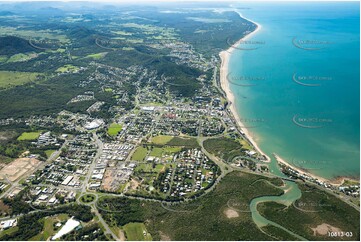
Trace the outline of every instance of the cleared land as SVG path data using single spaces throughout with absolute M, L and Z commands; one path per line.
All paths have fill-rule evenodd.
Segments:
M 235 218 L 239 217 L 239 213 L 235 210 L 230 208 L 228 209 L 226 209 L 225 212 L 226 217 L 232 219 L 230 218 Z
M 35 168 L 40 162 L 39 160 L 32 158 L 20 158 L 13 161 L 0 170 L 0 177 L 4 178 L 6 177 L 12 182 L 18 179 L 27 172 L 29 172 L 35 170 Z
M 124 190 L 124 186 L 126 183 L 125 184 L 118 178 L 119 170 L 113 168 L 109 168 L 105 171 L 101 186 L 101 189 L 107 191 L 113 192 L 117 192 L 122 191 L 123 188 Z
M 318 235 L 325 236 L 329 233 L 327 232 L 343 232 L 340 229 L 325 223 L 324 223 L 320 225 L 319 225 L 315 228 L 310 228 L 313 230 L 314 234 L 314 235 Z
M 0 88 L 8 88 L 21 85 L 36 80 L 38 73 L 24 72 L 3 71 L 0 71 Z

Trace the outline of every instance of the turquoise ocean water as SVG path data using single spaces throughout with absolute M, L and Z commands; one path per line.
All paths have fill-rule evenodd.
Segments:
M 234 94 L 237 109 L 243 122 L 263 151 L 270 155 L 274 152 L 292 164 L 306 169 L 311 173 L 330 179 L 338 176 L 359 177 L 360 161 L 360 98 L 360 46 L 359 3 L 327 2 L 329 3 L 246 3 L 233 5 L 243 16 L 261 24 L 263 28 L 235 50 L 230 58 L 229 73 L 230 87 Z

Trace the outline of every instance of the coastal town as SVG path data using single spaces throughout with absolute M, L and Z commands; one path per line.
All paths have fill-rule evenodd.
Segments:
M 12 118 L 0 120 L 0 125 L 24 125 L 28 127 L 38 127 L 39 131 L 22 133 L 23 137 L 35 135 L 29 138 L 31 147 L 45 150 L 46 156 L 39 154 L 27 152 L 0 170 L 2 192 L 1 197 L 16 198 L 22 191 L 26 191 L 25 201 L 38 210 L 76 202 L 83 202 L 78 198 L 94 194 L 111 194 L 165 201 L 180 202 L 198 197 L 210 190 L 220 181 L 224 171 L 219 167 L 225 165 L 238 169 L 239 160 L 252 164 L 239 169 L 262 173 L 267 170 L 265 158 L 254 149 L 242 131 L 236 125 L 230 112 L 227 108 L 226 99 L 220 95 L 216 86 L 206 84 L 217 79 L 217 65 L 212 61 L 205 64 L 214 72 L 208 81 L 204 75 L 197 79 L 201 85 L 198 95 L 190 99 L 175 96 L 165 88 L 166 78 L 139 66 L 133 66 L 124 70 L 94 63 L 92 64 L 107 71 L 108 75 L 95 72 L 88 79 L 102 83 L 100 88 L 117 96 L 116 103 L 125 103 L 134 102 L 134 108 L 129 109 L 109 107 L 114 117 L 107 120 L 92 115 L 96 110 L 102 108 L 102 102 L 96 100 L 92 92 L 87 91 L 70 99 L 69 104 L 81 102 L 93 102 L 85 113 L 75 113 L 64 110 L 53 116 L 35 116 L 28 118 Z M 224 136 L 231 140 L 243 140 L 250 149 L 243 149 L 239 146 L 239 155 L 226 162 L 212 155 L 212 150 L 206 150 L 202 144 L 211 138 Z M 141 76 L 136 84 L 137 90 L 133 98 L 122 90 L 122 84 L 133 76 Z M 9 220 L 5 220 L 4 229 L 17 225 Z M 112 73 L 116 73 L 123 81 L 116 81 L 111 78 Z M 54 131 L 54 126 L 61 128 L 62 132 Z M 179 58 L 192 58 L 182 53 Z M 25 171 L 29 166 L 31 161 L 31 170 Z M 164 93 L 161 97 L 157 93 Z M 185 47 L 181 46 L 180 52 Z
M 122 16 L 113 15 L 108 26 L 103 19 L 107 15 L 95 15 L 99 22 L 96 29 L 105 29 L 95 33 L 85 28 L 77 28 L 71 24 L 84 21 L 85 25 L 94 20 L 84 13 L 76 18 L 70 14 L 59 22 L 70 24 L 76 29 L 66 33 L 71 36 L 73 42 L 61 39 L 64 43 L 58 46 L 58 41 L 42 40 L 36 38 L 20 39 L 40 53 L 33 53 L 16 61 L 28 68 L 46 69 L 43 66 L 47 63 L 57 63 L 48 68 L 54 68 L 43 76 L 39 74 L 28 85 L 26 91 L 34 86 L 50 80 L 52 82 L 43 88 L 46 102 L 40 104 L 32 100 L 33 93 L 29 94 L 29 103 L 36 103 L 44 109 L 38 110 L 25 109 L 22 112 L 0 116 L 0 238 L 29 240 L 152 240 L 156 223 L 167 224 L 165 212 L 172 212 L 187 222 L 181 215 L 204 212 L 210 200 L 219 207 L 208 213 L 222 212 L 221 220 L 212 223 L 212 230 L 217 231 L 221 226 L 222 219 L 232 221 L 244 213 L 248 224 L 254 214 L 261 216 L 256 208 L 250 206 L 253 199 L 268 196 L 272 197 L 286 195 L 299 186 L 323 191 L 322 196 L 334 195 L 348 206 L 359 209 L 360 183 L 348 177 L 337 183 L 317 177 L 305 168 L 301 168 L 284 161 L 277 154 L 269 154 L 261 150 L 254 138 L 243 123 L 235 106 L 235 97 L 230 89 L 228 63 L 235 46 L 260 30 L 261 25 L 243 17 L 236 10 L 228 13 L 211 11 L 216 17 L 228 17 L 233 20 L 210 19 L 201 11 L 199 18 L 186 16 L 184 21 L 195 21 L 200 27 L 190 34 L 183 29 L 177 30 L 172 23 L 163 24 L 160 20 L 144 24 L 150 20 L 141 15 L 133 15 L 132 11 L 125 11 Z M 194 34 L 209 34 L 207 40 L 212 40 L 213 35 L 207 32 L 224 30 L 227 34 L 239 26 L 242 31 L 231 37 L 243 38 L 230 44 L 229 37 L 223 45 L 213 44 L 211 52 L 202 41 L 194 40 Z M 275 240 L 272 228 L 267 232 L 263 225 L 255 224 L 253 227 Z M 156 231 L 156 239 L 171 240 L 162 231 Z M 220 26 L 211 27 L 215 29 L 200 29 L 213 21 Z M 280 204 L 293 208 L 295 206 L 297 198 L 291 204 L 282 200 Z M 27 67 L 27 62 L 39 57 L 41 58 Z M 208 232 L 198 227 L 196 233 Z M 59 99 L 57 88 L 61 89 L 62 95 Z M 226 28 L 226 23 L 230 22 L 235 25 Z M 231 196 L 224 201 L 222 196 Z M 154 216 L 165 216 L 158 220 Z M 30 237 L 23 232 L 29 230 Z M 6 86 L 4 90 L 15 88 Z M 223 195 L 220 191 L 227 190 Z
M 203 76 L 199 76 L 199 82 L 202 86 L 198 95 L 191 99 L 175 97 L 164 88 L 164 80 L 155 73 L 141 67 L 131 67 L 125 70 L 98 65 L 111 73 L 116 71 L 125 81 L 137 73 L 142 73 L 134 99 L 134 108 L 128 110 L 110 107 L 115 117 L 108 120 L 93 117 L 92 112 L 103 105 L 89 91 L 72 98 L 69 102 L 82 102 L 92 100 L 93 104 L 82 114 L 63 110 L 55 116 L 32 117 L 27 119 L 13 118 L 0 120 L 2 126 L 13 124 L 39 127 L 39 131 L 32 140 L 31 145 L 37 147 L 44 147 L 52 152 L 47 158 L 38 154 L 26 153 L 0 170 L 2 197 L 14 198 L 25 188 L 28 194 L 26 201 L 39 210 L 74 202 L 79 202 L 79 198 L 87 194 L 119 194 L 125 196 L 168 201 L 182 201 L 198 197 L 218 183 L 225 171 L 224 166 L 231 169 L 270 175 L 268 165 L 269 159 L 254 146 L 236 120 L 234 114 L 228 107 L 226 98 L 220 88 L 217 66 L 212 61 L 206 64 L 215 71 L 210 81 Z M 286 175 L 280 179 L 312 182 L 334 193 L 359 198 L 359 184 L 336 185 L 313 178 L 310 174 L 301 172 L 279 162 L 281 171 Z M 204 147 L 204 142 L 214 137 L 224 137 L 246 144 L 229 160 L 219 159 Z M 89 79 L 104 83 L 101 88 L 118 96 L 117 102 L 129 102 L 131 97 L 119 87 L 119 81 L 114 81 L 108 76 L 95 73 Z M 16 219 L 3 221 L 3 230 L 16 225 Z M 63 132 L 52 132 L 55 123 Z M 27 172 L 31 160 L 36 160 Z M 141 81 L 148 84 L 140 86 Z M 183 53 L 179 58 L 185 58 Z M 206 85 L 212 82 L 216 85 Z M 164 92 L 162 96 L 156 94 Z M 26 160 L 30 162 L 20 162 Z

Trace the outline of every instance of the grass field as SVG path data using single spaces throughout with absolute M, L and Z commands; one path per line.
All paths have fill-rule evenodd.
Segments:
M 59 73 L 64 73 L 68 72 L 73 73 L 78 71 L 79 69 L 78 67 L 68 64 L 66 65 L 62 66 L 64 67 L 60 67 L 55 71 Z
M 154 147 L 151 151 L 149 155 L 152 156 L 158 157 L 162 157 L 163 152 L 163 148 Z
M 151 241 L 152 239 L 151 235 L 147 232 L 145 225 L 142 223 L 130 223 L 123 226 L 127 239 L 131 241 Z
M 132 47 L 123 47 L 122 50 L 125 51 L 131 51 L 135 49 Z
M 167 165 L 157 164 L 153 170 L 154 171 L 158 173 L 166 169 L 164 168 L 170 165 L 169 164 Z
M 152 169 L 152 164 L 148 163 L 144 163 L 137 165 L 137 167 L 135 169 L 136 173 L 138 171 L 150 172 Z
M 246 140 L 242 139 L 241 138 L 240 142 L 243 148 L 251 150 L 252 148 L 248 142 Z
M 134 153 L 133 154 L 131 158 L 131 160 L 139 161 L 143 161 L 146 156 L 148 151 L 147 150 L 146 148 L 142 147 L 138 147 Z
M 24 140 L 35 140 L 40 136 L 41 132 L 42 131 L 39 131 L 35 132 L 25 132 L 21 134 L 22 135 L 18 137 L 17 140 L 21 141 Z
M 17 62 L 26 61 L 31 59 L 37 57 L 37 54 L 35 53 L 29 53 L 27 54 L 21 53 L 13 55 L 6 61 L 9 62 Z
M 107 53 L 108 52 L 100 52 L 102 53 L 91 54 L 86 56 L 86 58 L 99 59 L 100 59 L 104 58 Z
M 169 155 L 180 152 L 182 148 L 179 146 L 164 146 L 162 147 L 153 147 L 149 153 L 149 156 L 152 156 L 160 158 L 164 155 Z M 145 156 L 146 156 L 146 149 L 142 147 L 143 149 L 142 149 L 138 151 L 139 148 L 136 150 L 132 158 L 133 160 L 137 160 L 141 161 L 144 160 Z M 144 149 L 145 149 L 145 151 L 143 150 Z M 136 159 L 137 158 L 139 159 Z
M 109 133 L 107 134 L 111 136 L 115 136 L 122 130 L 122 126 L 121 124 L 113 123 L 108 127 L 107 133 Z
M 147 163 L 143 163 L 139 165 L 135 168 L 135 172 L 139 171 L 148 172 L 153 172 L 158 173 L 162 171 L 165 165 L 159 164 L 156 165 L 154 169 L 153 166 L 153 164 Z
M 45 153 L 48 159 L 56 150 L 46 150 Z
M 164 145 L 166 144 L 173 139 L 173 136 L 160 135 L 155 137 L 154 136 L 151 140 L 151 144 L 152 143 L 160 145 Z
M 182 148 L 180 147 L 167 147 L 169 146 L 163 148 L 163 154 L 172 154 L 180 152 Z
M 38 75 L 37 73 L 23 72 L 3 71 L 0 71 L 0 88 L 6 88 L 21 85 L 36 80 L 36 79 Z

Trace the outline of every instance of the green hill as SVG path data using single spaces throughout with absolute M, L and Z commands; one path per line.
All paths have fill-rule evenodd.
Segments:
M 22 53 L 34 51 L 39 51 L 33 47 L 29 44 L 28 40 L 21 38 L 13 36 L 6 36 L 4 37 L 0 37 L 0 55 L 5 55 L 9 56 L 14 55 L 20 53 Z

